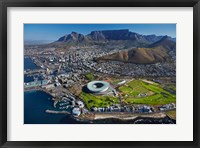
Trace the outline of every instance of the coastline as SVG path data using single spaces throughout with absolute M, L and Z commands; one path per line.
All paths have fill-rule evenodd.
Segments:
M 95 113 L 94 118 L 94 120 L 105 119 L 113 119 L 128 120 L 132 120 L 138 118 L 152 118 L 156 119 L 161 118 L 165 118 L 167 115 L 164 113 L 156 113 L 148 114 L 144 114 L 134 113 L 136 114 L 130 113 L 120 113 L 114 114 L 108 113 L 110 114 Z
M 102 113 L 94 112 L 96 113 L 91 112 L 87 114 L 82 114 L 81 116 L 77 117 L 72 117 L 77 120 L 89 121 L 87 120 L 94 121 L 99 120 L 112 119 L 116 119 L 124 121 L 133 120 L 139 118 L 146 118 L 159 119 L 167 117 L 171 119 L 176 120 L 164 112 L 150 113 L 132 113 L 126 112 L 106 113 Z M 67 111 L 57 111 L 48 109 L 44 111 L 49 114 L 61 114 L 72 115 Z M 52 94 L 48 93 L 48 91 L 44 91 L 42 88 L 38 88 L 36 89 L 29 89 L 24 91 L 26 92 L 37 91 L 41 91 L 48 94 L 52 96 L 52 98 L 53 98 Z
M 24 92 L 28 92 L 41 91 L 48 94 L 48 95 L 52 96 L 53 99 L 53 94 L 52 94 L 44 89 L 43 89 L 39 87 L 34 87 L 36 88 L 30 88 L 26 89 L 28 88 L 24 89 Z
M 79 116 L 80 117 L 74 117 L 75 119 L 82 120 L 88 120 L 93 121 L 97 120 L 112 119 L 117 119 L 126 121 L 127 120 L 133 120 L 137 118 L 146 118 L 159 119 L 167 117 L 171 119 L 176 120 L 172 118 L 167 115 L 166 114 L 165 112 L 153 113 L 149 114 L 133 113 L 129 113 L 119 112 L 117 113 L 91 113 Z M 66 111 L 59 111 L 47 110 L 44 112 L 54 114 L 66 114 L 70 115 L 70 113 Z

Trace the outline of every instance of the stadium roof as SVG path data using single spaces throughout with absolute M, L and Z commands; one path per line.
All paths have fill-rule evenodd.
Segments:
M 88 90 L 94 93 L 98 93 L 107 91 L 109 89 L 110 85 L 108 82 L 102 81 L 92 81 L 88 83 L 87 86 Z

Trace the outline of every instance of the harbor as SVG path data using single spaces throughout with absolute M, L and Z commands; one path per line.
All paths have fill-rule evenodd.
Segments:
M 172 110 L 176 110 L 175 98 L 175 94 L 173 90 L 165 90 L 159 86 L 163 85 L 156 82 L 162 83 L 159 79 L 153 80 L 155 79 L 136 79 L 129 76 L 122 78 L 118 77 L 117 80 L 112 79 L 114 74 L 105 73 L 99 67 L 96 71 L 93 64 L 85 62 L 83 63 L 79 63 L 79 54 L 73 54 L 64 58 L 62 54 L 54 54 L 50 52 L 42 56 L 38 55 L 30 55 L 25 57 L 24 62 L 24 93 L 35 92 L 44 93 L 50 96 L 47 101 L 51 102 L 51 107 L 44 108 L 42 114 L 56 115 L 63 116 L 67 119 L 73 120 L 73 122 L 95 122 L 101 120 L 104 122 L 112 120 L 131 121 L 141 118 L 146 118 L 154 120 L 170 118 L 175 119 L 174 114 L 165 113 Z M 143 100 L 139 98 L 147 98 L 153 95 L 160 97 L 171 97 L 173 101 L 168 101 L 164 104 L 158 105 L 154 105 L 142 103 L 125 102 L 125 97 L 128 101 Z M 135 92 L 137 93 L 128 92 L 133 85 L 142 90 L 142 93 Z M 130 97 L 137 99 L 131 100 L 129 95 L 135 95 Z M 92 70 L 95 74 L 88 73 Z M 98 80 L 92 81 L 95 77 Z M 168 81 L 173 81 L 174 77 Z M 162 93 L 157 94 L 158 90 Z M 114 62 L 111 64 L 115 64 L 119 62 Z M 91 103 L 94 106 L 90 106 Z M 101 80 L 105 79 L 105 81 Z M 104 100 L 104 102 L 100 101 Z

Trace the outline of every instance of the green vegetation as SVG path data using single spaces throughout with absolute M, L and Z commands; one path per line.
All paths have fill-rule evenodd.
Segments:
M 165 90 L 161 87 L 161 85 L 154 83 L 156 84 L 151 84 L 144 82 L 141 80 L 132 80 L 132 81 L 123 86 L 119 87 L 119 91 L 125 96 L 127 96 L 128 97 L 124 97 L 124 102 L 126 102 L 128 104 L 141 104 L 158 105 L 162 105 L 174 102 L 176 102 L 176 95 L 173 94 Z M 137 96 L 140 94 L 144 94 L 145 92 L 146 96 L 141 97 Z
M 152 84 L 145 82 L 141 80 L 133 80 L 118 88 L 119 93 L 123 96 L 122 101 L 127 104 L 138 104 L 157 105 L 162 105 L 172 103 L 176 103 L 176 95 L 172 93 L 165 88 L 167 86 L 163 86 L 157 83 L 152 83 Z M 120 98 L 116 97 L 101 95 L 94 95 L 89 93 L 83 92 L 81 92 L 80 97 L 81 98 L 82 98 L 86 105 L 89 110 L 93 107 L 105 107 L 109 106 L 113 104 L 119 104 L 119 99 Z M 93 75 L 89 74 L 87 74 L 88 76 L 93 78 Z M 171 88 L 175 88 L 174 85 L 169 87 Z
M 119 89 L 122 93 L 122 94 L 134 97 L 138 98 L 136 97 L 140 94 L 141 94 L 149 92 L 149 90 L 148 90 L 140 84 L 143 82 L 140 80 L 132 80 L 132 81 L 123 86 L 119 87 Z
M 142 98 L 126 98 L 126 102 L 129 104 L 141 104 L 156 105 L 162 105 L 174 102 L 176 102 L 176 98 L 174 97 L 165 97 L 161 94 L 154 94 L 156 95 L 149 96 Z
M 87 79 L 91 81 L 95 80 L 95 76 L 91 73 L 89 73 L 85 75 Z
M 172 94 L 166 91 L 163 88 L 153 85 L 147 83 L 144 83 L 144 82 L 141 83 L 143 87 L 144 86 L 146 89 L 150 90 L 156 93 L 160 94 L 162 93 L 170 96 L 173 96 Z M 174 96 L 176 96 L 174 95 Z
M 84 101 L 88 109 L 91 109 L 91 107 L 106 107 L 113 104 L 119 104 L 119 99 L 115 97 L 107 96 L 97 95 L 93 95 L 89 93 L 82 92 L 80 95 L 80 99 L 81 97 Z
M 118 83 L 122 81 L 123 80 L 118 79 L 114 79 L 112 82 L 112 84 L 117 85 Z

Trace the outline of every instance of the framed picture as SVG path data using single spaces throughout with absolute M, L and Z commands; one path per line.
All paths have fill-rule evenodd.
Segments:
M 199 147 L 199 89 L 199 60 L 199 4 L 199 0 L 165 0 L 161 2 L 156 0 L 106 1 L 83 1 L 77 0 L 73 1 L 67 0 L 56 1 L 40 0 L 20 1 L 9 0 L 1 2 L 1 58 L 1 94 L 0 127 L 1 147 L 41 147 L 45 146 L 60 147 L 99 147 L 165 147 Z

